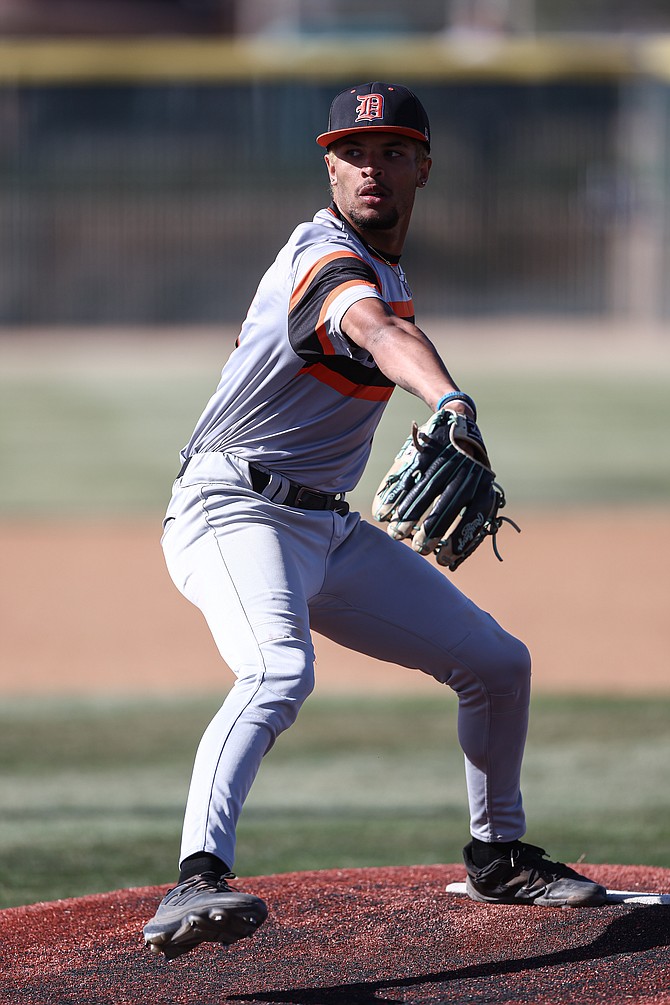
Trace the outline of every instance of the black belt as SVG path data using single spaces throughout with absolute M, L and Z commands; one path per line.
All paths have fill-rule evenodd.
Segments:
M 293 482 L 289 482 L 289 489 L 281 504 L 291 507 L 312 510 L 324 510 L 335 511 L 341 514 L 347 514 L 349 506 L 340 495 L 328 494 L 302 486 Z M 250 463 L 249 467 L 253 491 L 261 494 L 270 482 L 271 474 L 262 470 Z
M 311 510 L 323 510 L 334 511 L 344 515 L 349 511 L 349 506 L 339 494 L 328 494 L 298 484 L 293 482 L 289 482 L 289 489 L 281 504 L 290 507 Z M 261 495 L 270 482 L 272 475 L 250 463 L 249 468 L 253 490 Z M 184 474 L 190 462 L 190 457 L 184 461 L 178 475 L 179 479 Z

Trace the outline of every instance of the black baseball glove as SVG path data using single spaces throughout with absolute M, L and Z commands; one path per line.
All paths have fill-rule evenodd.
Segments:
M 502 561 L 496 545 L 496 535 L 504 521 L 519 529 L 509 518 L 499 516 L 499 510 L 506 504 L 503 490 L 496 482 L 482 437 L 475 421 L 461 414 L 442 407 L 421 427 L 414 422 L 411 433 L 377 491 L 373 504 L 373 517 L 380 522 L 390 521 L 388 533 L 397 540 L 411 537 L 413 549 L 424 555 L 434 552 L 438 563 L 454 570 L 471 555 L 487 536 L 491 536 L 495 555 Z

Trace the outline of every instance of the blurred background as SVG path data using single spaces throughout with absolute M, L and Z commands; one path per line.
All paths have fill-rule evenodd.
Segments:
M 456 574 L 457 584 L 529 644 L 535 658 L 535 704 L 523 784 L 533 840 L 565 860 L 670 864 L 668 610 L 670 599 L 670 7 L 665 0 L 113 0 L 0 0 L 0 695 L 0 863 L 0 906 L 172 880 L 189 768 L 200 734 L 231 682 L 200 617 L 170 584 L 158 545 L 162 518 L 181 449 L 217 379 L 259 280 L 292 229 L 327 203 L 326 176 L 315 137 L 325 126 L 331 97 L 346 85 L 373 79 L 403 82 L 418 92 L 432 120 L 434 164 L 429 185 L 419 199 L 403 258 L 413 289 L 419 322 L 437 343 L 458 382 L 476 398 L 486 441 L 523 534 L 501 533 L 502 566 L 486 546 Z M 248 874 L 335 866 L 458 861 L 467 823 L 453 696 L 415 674 L 356 658 L 317 638 L 317 693 L 267 762 L 245 810 L 237 869 Z M 365 514 L 377 484 L 418 412 L 416 399 L 397 393 L 383 419 L 365 478 L 350 498 Z
M 667 321 L 670 314 L 668 283 L 670 67 L 670 8 L 660 0 L 560 2 L 547 0 L 385 0 L 57 0 L 0 0 L 0 324 L 6 326 L 206 323 L 239 320 L 255 288 L 256 276 L 308 208 L 322 204 L 326 190 L 314 136 L 322 129 L 331 96 L 353 79 L 398 79 L 418 89 L 432 119 L 435 163 L 430 200 L 422 200 L 407 252 L 417 301 L 425 314 L 457 316 L 534 313 Z

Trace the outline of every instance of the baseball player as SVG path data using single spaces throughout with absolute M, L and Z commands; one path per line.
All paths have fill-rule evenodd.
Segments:
M 379 518 L 393 520 L 389 533 L 350 510 L 344 496 L 356 485 L 368 459 L 372 438 L 395 385 L 419 397 L 433 412 L 431 423 L 414 433 L 399 456 L 411 456 L 402 479 L 391 473 L 385 485 L 414 486 L 425 477 L 426 463 L 462 430 L 466 456 L 479 452 L 478 471 L 488 472 L 473 399 L 459 388 L 427 336 L 415 323 L 412 294 L 399 261 L 416 195 L 428 182 L 431 166 L 429 121 L 419 99 L 404 86 L 372 81 L 343 91 L 332 102 L 327 130 L 316 138 L 324 153 L 333 202 L 295 230 L 262 279 L 218 385 L 181 454 L 181 466 L 165 518 L 162 544 L 170 575 L 181 592 L 203 612 L 221 655 L 237 679 L 203 736 L 196 755 L 184 819 L 179 878 L 143 930 L 147 946 L 171 960 L 205 941 L 228 944 L 253 934 L 268 915 L 263 900 L 231 888 L 237 820 L 265 753 L 293 722 L 315 683 L 312 629 L 353 650 L 420 671 L 453 689 L 459 700 L 458 733 L 465 759 L 471 838 L 464 850 L 468 894 L 477 901 L 591 907 L 604 902 L 605 889 L 560 863 L 548 861 L 544 850 L 520 841 L 526 828 L 519 779 L 528 721 L 531 664 L 527 648 L 463 595 L 428 555 L 435 550 L 439 563 L 455 567 L 447 530 L 426 528 L 410 547 L 392 538 L 415 533 L 420 518 L 394 501 Z M 495 508 L 470 518 L 464 540 L 478 527 L 496 531 Z M 491 478 L 485 482 L 484 498 L 492 500 Z

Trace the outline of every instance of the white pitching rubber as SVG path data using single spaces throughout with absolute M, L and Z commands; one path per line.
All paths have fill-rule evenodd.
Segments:
M 636 891 L 627 891 L 613 890 L 607 889 L 606 903 L 615 904 L 625 904 L 658 905 L 670 906 L 670 894 Z M 466 895 L 466 886 L 465 882 L 450 883 L 446 887 L 446 892 L 459 895 Z

